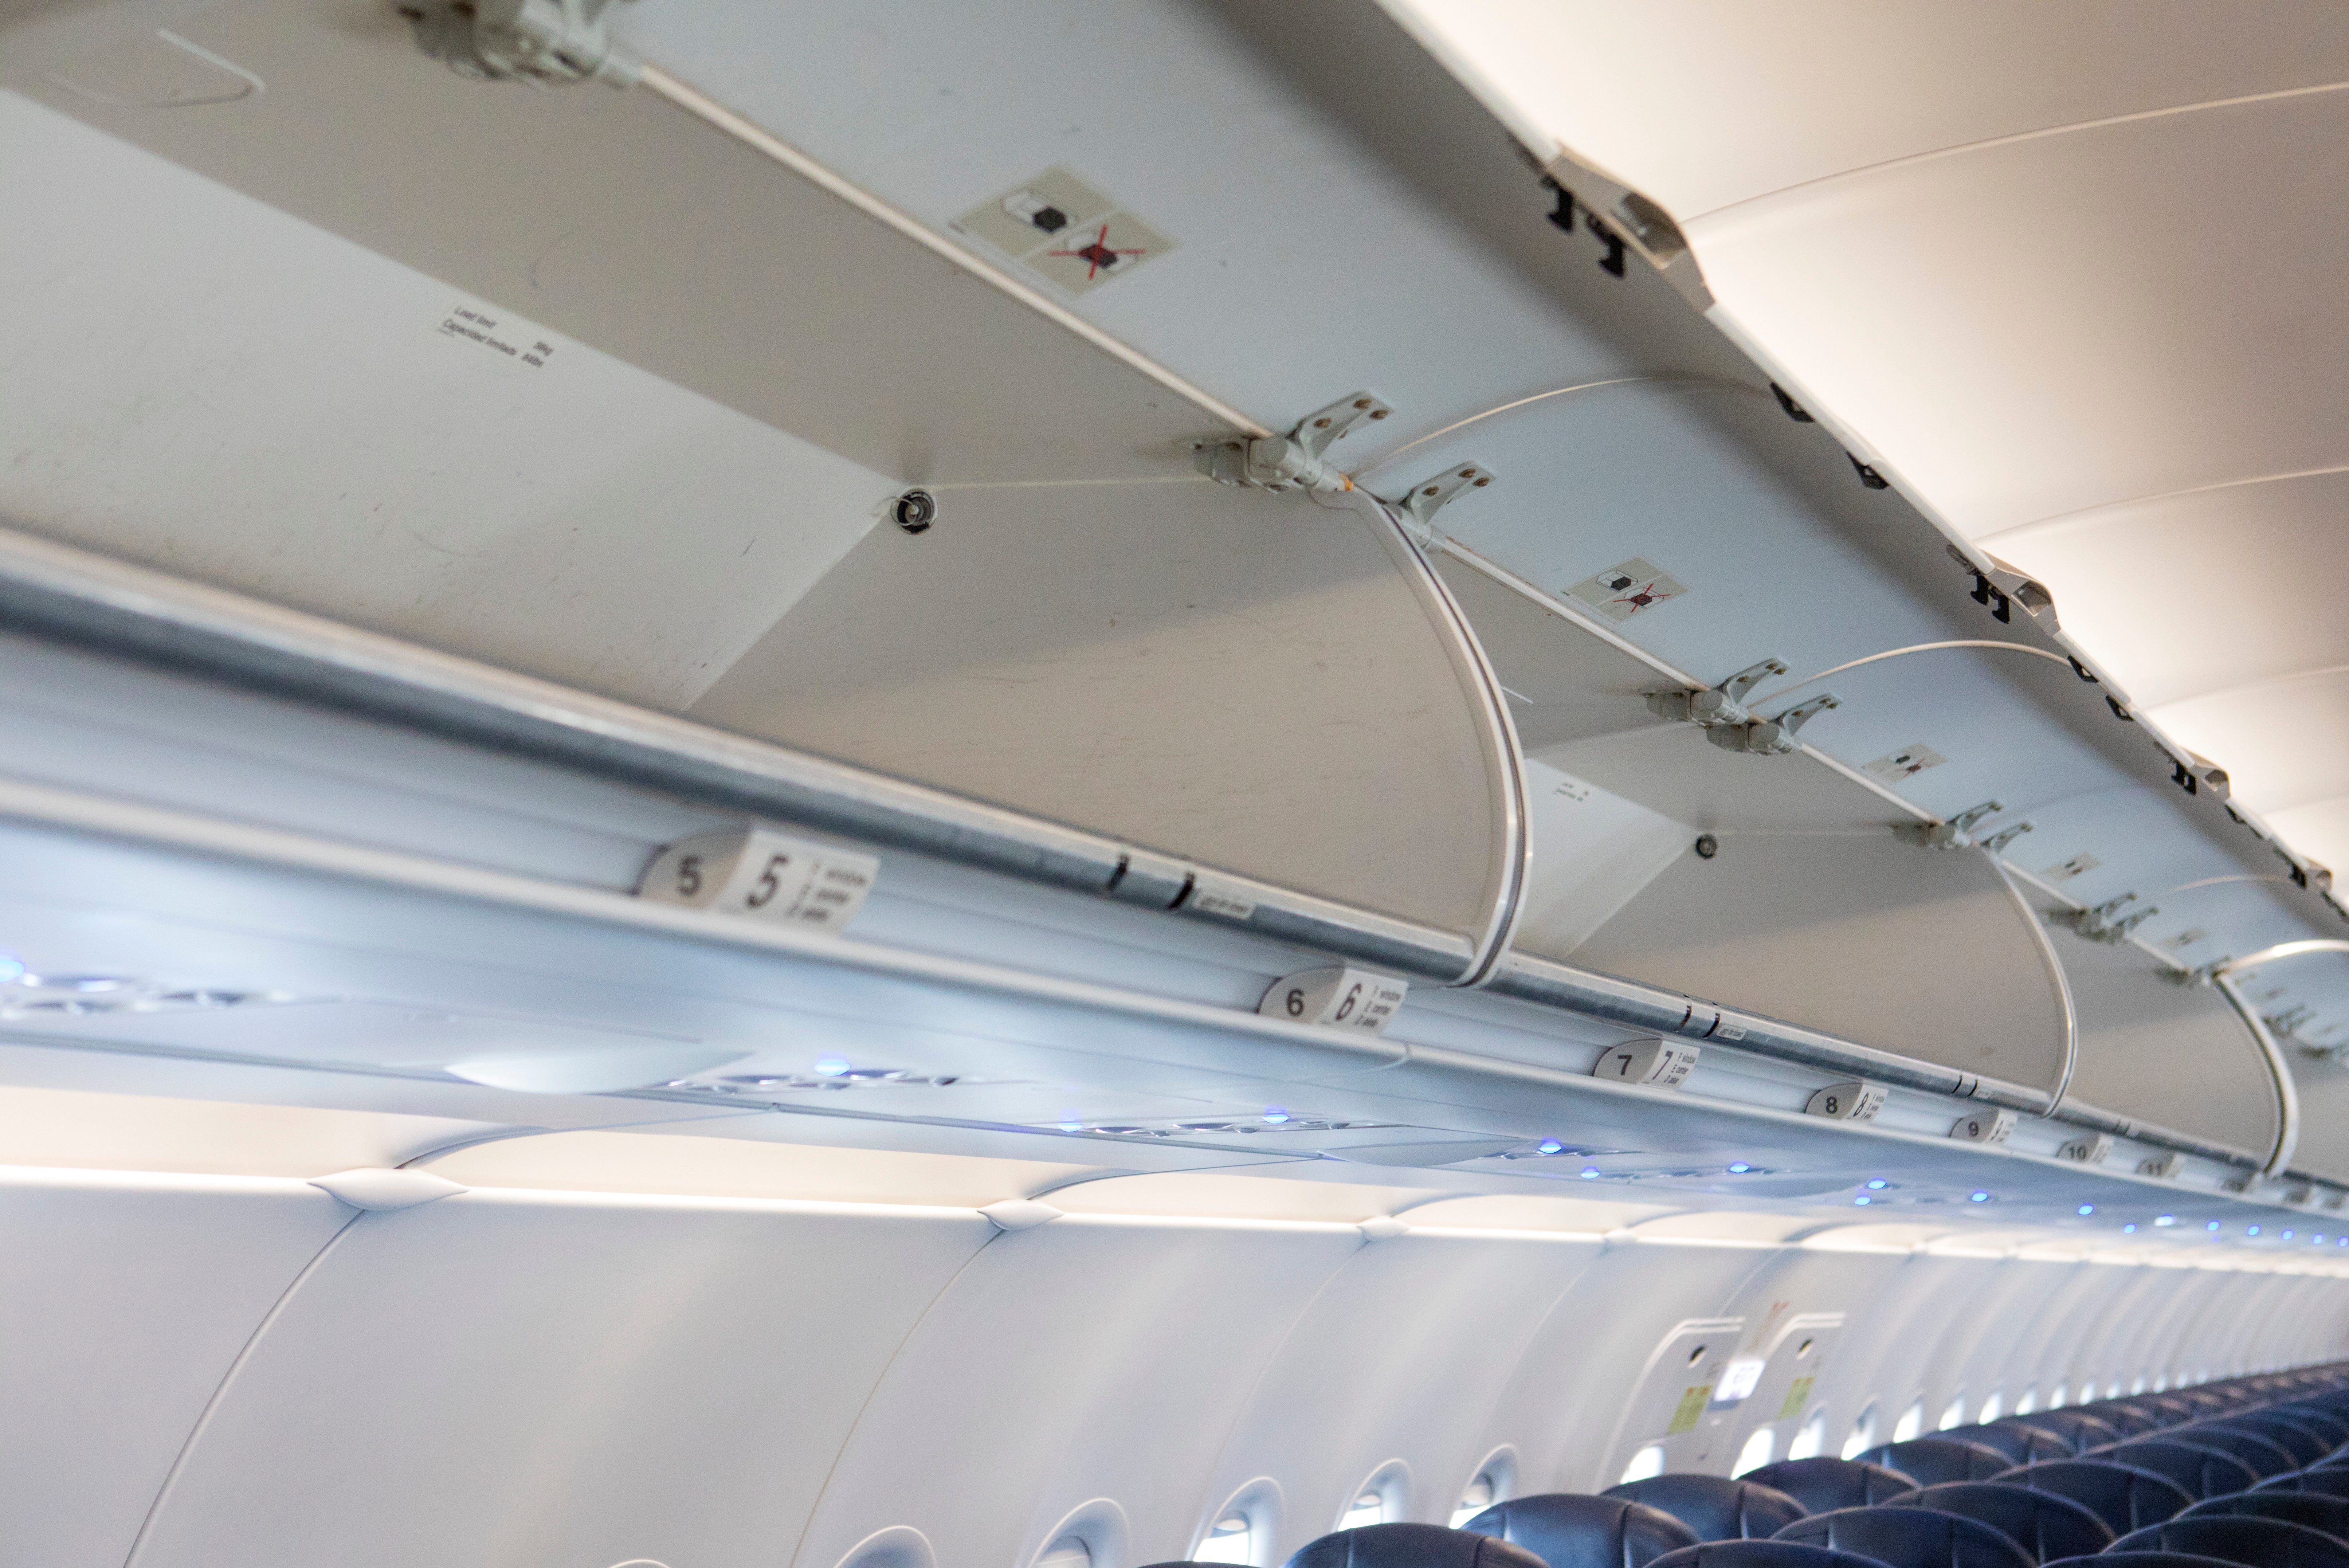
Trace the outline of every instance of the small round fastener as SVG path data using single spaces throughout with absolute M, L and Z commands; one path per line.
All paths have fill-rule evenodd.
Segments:
M 1694 851 L 1699 858 L 1708 860 L 1716 857 L 1720 848 L 1718 837 L 1710 832 L 1699 836 L 1693 844 Z
M 892 520 L 903 530 L 910 534 L 919 534 L 928 529 L 937 518 L 937 503 L 934 493 L 925 489 L 916 488 L 906 491 L 894 499 L 891 508 Z

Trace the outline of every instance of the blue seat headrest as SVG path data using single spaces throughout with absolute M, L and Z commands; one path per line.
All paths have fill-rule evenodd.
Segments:
M 1875 1504 L 1913 1490 L 1920 1483 L 1913 1478 L 1885 1466 L 1827 1457 L 1818 1457 L 1782 1461 L 1749 1471 L 1738 1479 L 1761 1484 L 1792 1496 L 1808 1514 Z
M 1652 1568 L 1886 1568 L 1877 1561 L 1812 1545 L 1776 1540 L 1741 1540 L 1707 1542 L 1680 1550 L 1658 1560 Z
M 1881 1506 L 1838 1511 L 1797 1521 L 1782 1531 L 1776 1539 L 1813 1544 L 1878 1560 L 1893 1568 L 2036 1568 L 2036 1560 L 2002 1532 L 1971 1518 L 1920 1508 Z
M 2155 1472 L 2177 1483 L 2196 1500 L 2251 1489 L 2261 1478 L 2240 1459 L 2215 1448 L 2178 1440 L 2167 1433 L 2158 1438 L 2137 1439 L 2089 1451 L 2083 1459 L 2100 1459 Z
M 2022 1486 L 2067 1498 L 2095 1511 L 2116 1534 L 2124 1534 L 2171 1518 L 2196 1501 L 2188 1490 L 2160 1474 L 2118 1463 L 2085 1459 L 2041 1462 L 2010 1470 L 1992 1479 L 1996 1484 Z
M 1809 1511 L 1797 1499 L 1753 1480 L 1697 1474 L 1665 1474 L 1609 1488 L 1603 1495 L 1640 1503 L 1667 1512 L 1690 1528 L 1700 1542 L 1767 1538 Z
M 2260 1479 L 2292 1472 L 2302 1466 L 2290 1451 L 2270 1438 L 2240 1427 L 2231 1419 L 2201 1422 L 2164 1434 L 2167 1440 L 2209 1448 L 2232 1456 L 2252 1470 Z
M 2349 1499 L 2301 1490 L 2259 1490 L 2207 1500 L 2186 1510 L 2180 1518 L 2233 1514 L 2281 1519 L 2317 1529 L 2338 1538 L 2349 1539 Z
M 1305 1545 L 1288 1558 L 1285 1568 L 1547 1568 L 1543 1560 L 1526 1550 L 1489 1535 L 1423 1523 L 1395 1522 L 1366 1526 L 1329 1533 Z
M 2075 1446 L 2052 1432 L 2012 1420 L 1950 1428 L 1935 1435 L 1939 1439 L 1971 1442 L 1995 1449 L 2006 1457 L 2010 1464 L 2021 1464 L 2038 1459 L 2069 1458 L 2076 1452 Z
M 2113 1543 L 2117 1534 L 2096 1511 L 2057 1493 L 1994 1481 L 1943 1483 L 1897 1498 L 1889 1505 L 1925 1508 L 1976 1520 L 2007 1534 L 2038 1562 L 2099 1552 Z
M 2052 1435 L 2065 1444 L 2072 1455 L 2090 1447 L 2123 1440 L 2125 1434 L 2121 1428 L 2094 1411 L 2075 1407 L 2006 1417 L 1996 1425 L 2029 1427 Z M 2030 1458 L 2061 1457 L 2033 1455 Z
M 1553 1492 L 1519 1498 L 1494 1505 L 1465 1522 L 1465 1530 L 1493 1536 L 1528 1552 L 1552 1568 L 1643 1568 L 1653 1560 L 1697 1543 L 1695 1532 L 1670 1514 L 1626 1499 Z
M 1951 1481 L 1985 1480 L 2015 1463 L 2000 1450 L 1988 1446 L 1943 1437 L 1920 1438 L 1879 1446 L 1856 1456 L 1866 1461 L 1880 1464 L 1912 1477 L 1920 1487 Z
M 2349 1499 L 2349 1469 L 2337 1469 L 2326 1466 L 2274 1478 L 2260 1482 L 2255 1490 L 2260 1491 L 2288 1490 Z
M 2113 1550 L 2090 1557 L 2061 1559 L 2043 1564 L 2041 1568 L 2232 1568 L 2222 1560 L 2176 1552 Z
M 2349 1543 L 2310 1527 L 2277 1519 L 2236 1514 L 2178 1518 L 2122 1537 L 2114 1551 L 2163 1551 L 2215 1558 L 2253 1568 L 2349 1568 Z

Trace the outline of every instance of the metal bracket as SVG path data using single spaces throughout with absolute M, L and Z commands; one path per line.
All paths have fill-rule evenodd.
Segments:
M 524 81 L 538 86 L 559 86 L 595 80 L 616 88 L 632 87 L 641 74 L 642 63 L 609 37 L 605 21 L 613 0 L 403 0 L 399 12 L 412 23 L 419 47 L 461 75 L 480 79 Z
M 1713 725 L 1706 729 L 1706 740 L 1721 749 L 1757 755 L 1781 755 L 1794 753 L 1799 746 L 1798 731 L 1819 713 L 1840 706 L 1840 699 L 1833 693 L 1821 693 L 1769 719 L 1756 719 L 1742 725 Z
M 1977 846 L 1971 831 L 1982 821 L 2004 809 L 2002 802 L 1994 798 L 1958 813 L 1937 824 L 1900 824 L 1892 830 L 1903 841 L 1940 850 L 1953 850 Z M 2000 843 L 2007 842 L 2015 833 L 2030 830 L 2027 824 L 2001 836 Z
M 2161 979 L 2186 989 L 2206 989 L 2211 986 L 2232 961 L 2231 958 L 2223 958 L 2195 968 L 2168 968 L 2158 971 Z
M 1436 514 L 1463 492 L 1489 485 L 1496 478 L 1489 470 L 1475 464 L 1464 464 L 1419 483 L 1402 499 L 1395 504 L 1405 515 L 1405 528 L 1420 545 L 1426 545 L 1433 536 L 1433 521 Z
M 1582 207 L 1585 227 L 1608 247 L 1599 265 L 1616 276 L 1624 276 L 1626 246 L 1645 261 L 1701 313 L 1715 305 L 1684 234 L 1662 206 L 1570 151 L 1563 149 L 1543 167 L 1544 182 L 1556 193 L 1556 204 L 1548 221 L 1571 234 L 1576 206 Z
M 1979 842 L 1979 846 L 1986 852 L 1994 855 L 2001 853 L 2010 844 L 2022 836 L 2033 830 L 2034 825 L 2027 820 L 2002 829 Z
M 1776 659 L 1766 659 L 1734 674 L 1716 687 L 1702 691 L 1667 691 L 1644 693 L 1650 711 L 1665 719 L 1707 725 L 1744 725 L 1753 718 L 1744 701 L 1754 687 L 1764 680 L 1785 675 L 1787 667 Z
M 1282 493 L 1292 491 L 1341 493 L 1353 489 L 1351 479 L 1325 458 L 1330 447 L 1357 427 L 1389 418 L 1393 410 L 1384 400 L 1366 390 L 1354 392 L 1305 417 L 1288 436 L 1226 439 L 1193 444 L 1195 466 L 1208 477 L 1225 484 Z
M 2126 940 L 2132 931 L 2159 911 L 2158 907 L 2147 905 L 2125 916 L 2118 914 L 2123 907 L 2136 901 L 2137 896 L 2130 891 L 2096 907 L 2072 914 L 2067 920 L 2075 933 L 2085 939 L 2114 946 Z
M 1993 556 L 1985 556 L 1988 568 L 1978 567 L 1956 545 L 1951 545 L 1948 553 L 1975 579 L 1970 597 L 1991 610 L 1995 619 L 2011 624 L 2013 605 L 2020 604 L 2037 624 L 2051 633 L 2061 629 L 2053 597 L 2044 584 L 2023 574 Z M 2073 667 L 2085 679 L 2092 679 L 2075 659 Z

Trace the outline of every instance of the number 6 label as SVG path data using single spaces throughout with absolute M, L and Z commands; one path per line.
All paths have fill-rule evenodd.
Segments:
M 1258 1007 L 1259 1014 L 1307 1024 L 1381 1033 L 1398 1011 L 1407 993 L 1406 981 L 1348 966 L 1309 970 L 1278 980 L 1266 992 Z
M 650 900 L 719 910 L 769 920 L 825 929 L 843 929 L 862 906 L 877 876 L 878 858 L 855 851 L 761 829 L 701 836 L 667 846 L 657 856 L 640 880 L 636 895 Z

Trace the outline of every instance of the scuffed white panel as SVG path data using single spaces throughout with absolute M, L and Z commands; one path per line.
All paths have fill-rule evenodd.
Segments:
M 873 524 L 895 484 L 870 471 L 102 134 L 25 98 L 0 91 L 0 203 L 10 214 L 0 281 L 0 522 L 570 683 L 667 708 L 689 702 Z
M 1854 834 L 1723 835 L 1716 859 L 1682 856 L 1575 953 L 1578 964 L 1713 998 L 1970 1073 L 2052 1089 L 2062 1069 L 2064 1019 L 2038 938 L 1986 856 L 1916 848 L 1880 828 Z
M 1359 512 L 1195 480 L 1164 483 L 948 488 L 926 533 L 876 529 L 693 707 L 697 718 L 1110 834 L 1299 889 L 1456 929 L 1479 923 L 1493 871 L 1494 779 L 1464 676 L 1373 522 Z
M 1529 826 L 1533 842 L 1532 874 L 1516 938 L 1516 947 L 1537 955 L 1565 958 L 1617 913 L 1692 844 L 1694 831 L 1666 816 L 1609 793 L 1537 759 L 1525 763 Z

